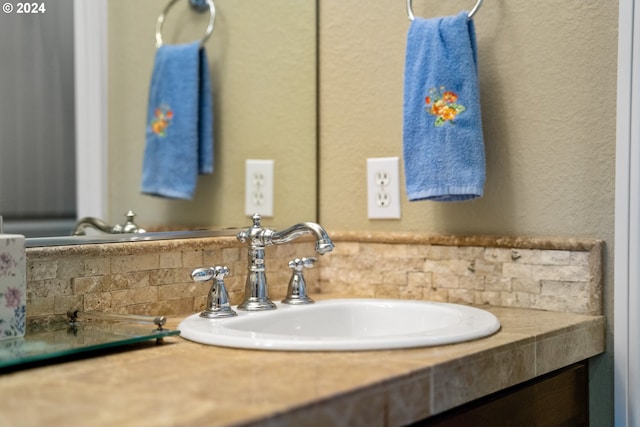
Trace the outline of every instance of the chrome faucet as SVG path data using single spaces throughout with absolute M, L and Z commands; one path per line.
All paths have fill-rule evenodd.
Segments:
M 322 255 L 331 251 L 334 245 L 327 233 L 319 224 L 310 222 L 300 223 L 279 232 L 269 228 L 262 227 L 260 223 L 261 217 L 258 213 L 252 216 L 253 225 L 237 234 L 238 240 L 249 245 L 248 254 L 248 273 L 245 286 L 245 294 L 244 301 L 236 307 L 241 310 L 254 311 L 275 309 L 276 305 L 269 299 L 268 294 L 267 280 L 265 272 L 265 247 L 289 242 L 305 234 L 313 234 L 316 239 L 315 251 Z
M 139 233 L 145 233 L 146 231 L 138 226 L 133 220 L 136 214 L 132 211 L 128 211 L 125 215 L 127 221 L 123 224 L 117 224 L 113 226 L 109 225 L 102 220 L 94 217 L 86 217 L 82 218 L 77 222 L 73 231 L 72 236 L 86 235 L 85 227 L 91 227 L 108 234 Z

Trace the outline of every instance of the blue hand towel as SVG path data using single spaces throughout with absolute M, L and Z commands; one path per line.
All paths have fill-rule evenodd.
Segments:
M 213 120 L 211 86 L 205 49 L 200 47 L 200 41 L 187 44 L 175 45 L 163 45 L 157 49 L 150 88 L 147 119 L 146 144 L 143 163 L 142 184 L 142 192 L 151 195 L 175 199 L 192 199 L 196 186 L 198 174 L 208 174 L 213 172 Z
M 429 19 L 417 18 L 411 23 L 407 38 L 405 71 L 403 117 L 403 150 L 405 167 L 406 189 L 409 200 L 460 201 L 482 197 L 485 179 L 485 159 L 480 110 L 476 44 L 474 25 L 465 11 L 456 16 Z

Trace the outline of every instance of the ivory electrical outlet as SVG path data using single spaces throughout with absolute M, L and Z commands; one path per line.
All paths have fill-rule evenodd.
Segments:
M 250 216 L 258 213 L 264 217 L 273 217 L 274 182 L 274 160 L 259 160 L 247 159 L 245 167 L 245 215 Z
M 399 176 L 399 157 L 389 157 L 385 158 L 367 158 L 368 219 L 401 219 L 400 199 Z

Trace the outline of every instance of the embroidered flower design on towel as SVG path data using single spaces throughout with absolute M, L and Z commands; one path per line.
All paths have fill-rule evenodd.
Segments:
M 161 137 L 166 136 L 166 131 L 171 122 L 173 118 L 173 113 L 169 106 L 163 104 L 155 109 L 154 116 L 150 124 L 152 132 Z
M 444 125 L 448 122 L 455 125 L 455 118 L 466 109 L 462 104 L 457 103 L 458 95 L 451 91 L 445 91 L 445 87 L 443 85 L 438 89 L 432 87 L 429 91 L 429 95 L 425 97 L 426 111 L 436 117 L 434 124 L 434 126 L 439 127 Z

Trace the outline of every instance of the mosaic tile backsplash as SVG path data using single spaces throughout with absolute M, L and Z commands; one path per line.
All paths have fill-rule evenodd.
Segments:
M 602 242 L 593 240 L 439 236 L 398 233 L 330 232 L 336 246 L 334 251 L 319 258 L 314 268 L 304 271 L 310 294 L 327 293 L 361 297 L 386 297 L 526 308 L 592 314 L 602 314 Z M 227 265 L 233 273 L 225 280 L 232 304 L 240 303 L 243 295 L 247 264 L 247 249 L 233 237 L 208 238 L 37 248 L 27 248 L 27 316 L 30 321 L 41 322 L 64 315 L 70 309 L 156 315 L 186 314 L 203 310 L 211 282 L 197 283 L 190 279 L 191 270 L 204 266 Z M 266 248 L 266 257 L 270 297 L 274 300 L 283 299 L 291 273 L 287 263 L 294 258 L 314 255 L 313 241 L 300 239 L 295 243 Z

